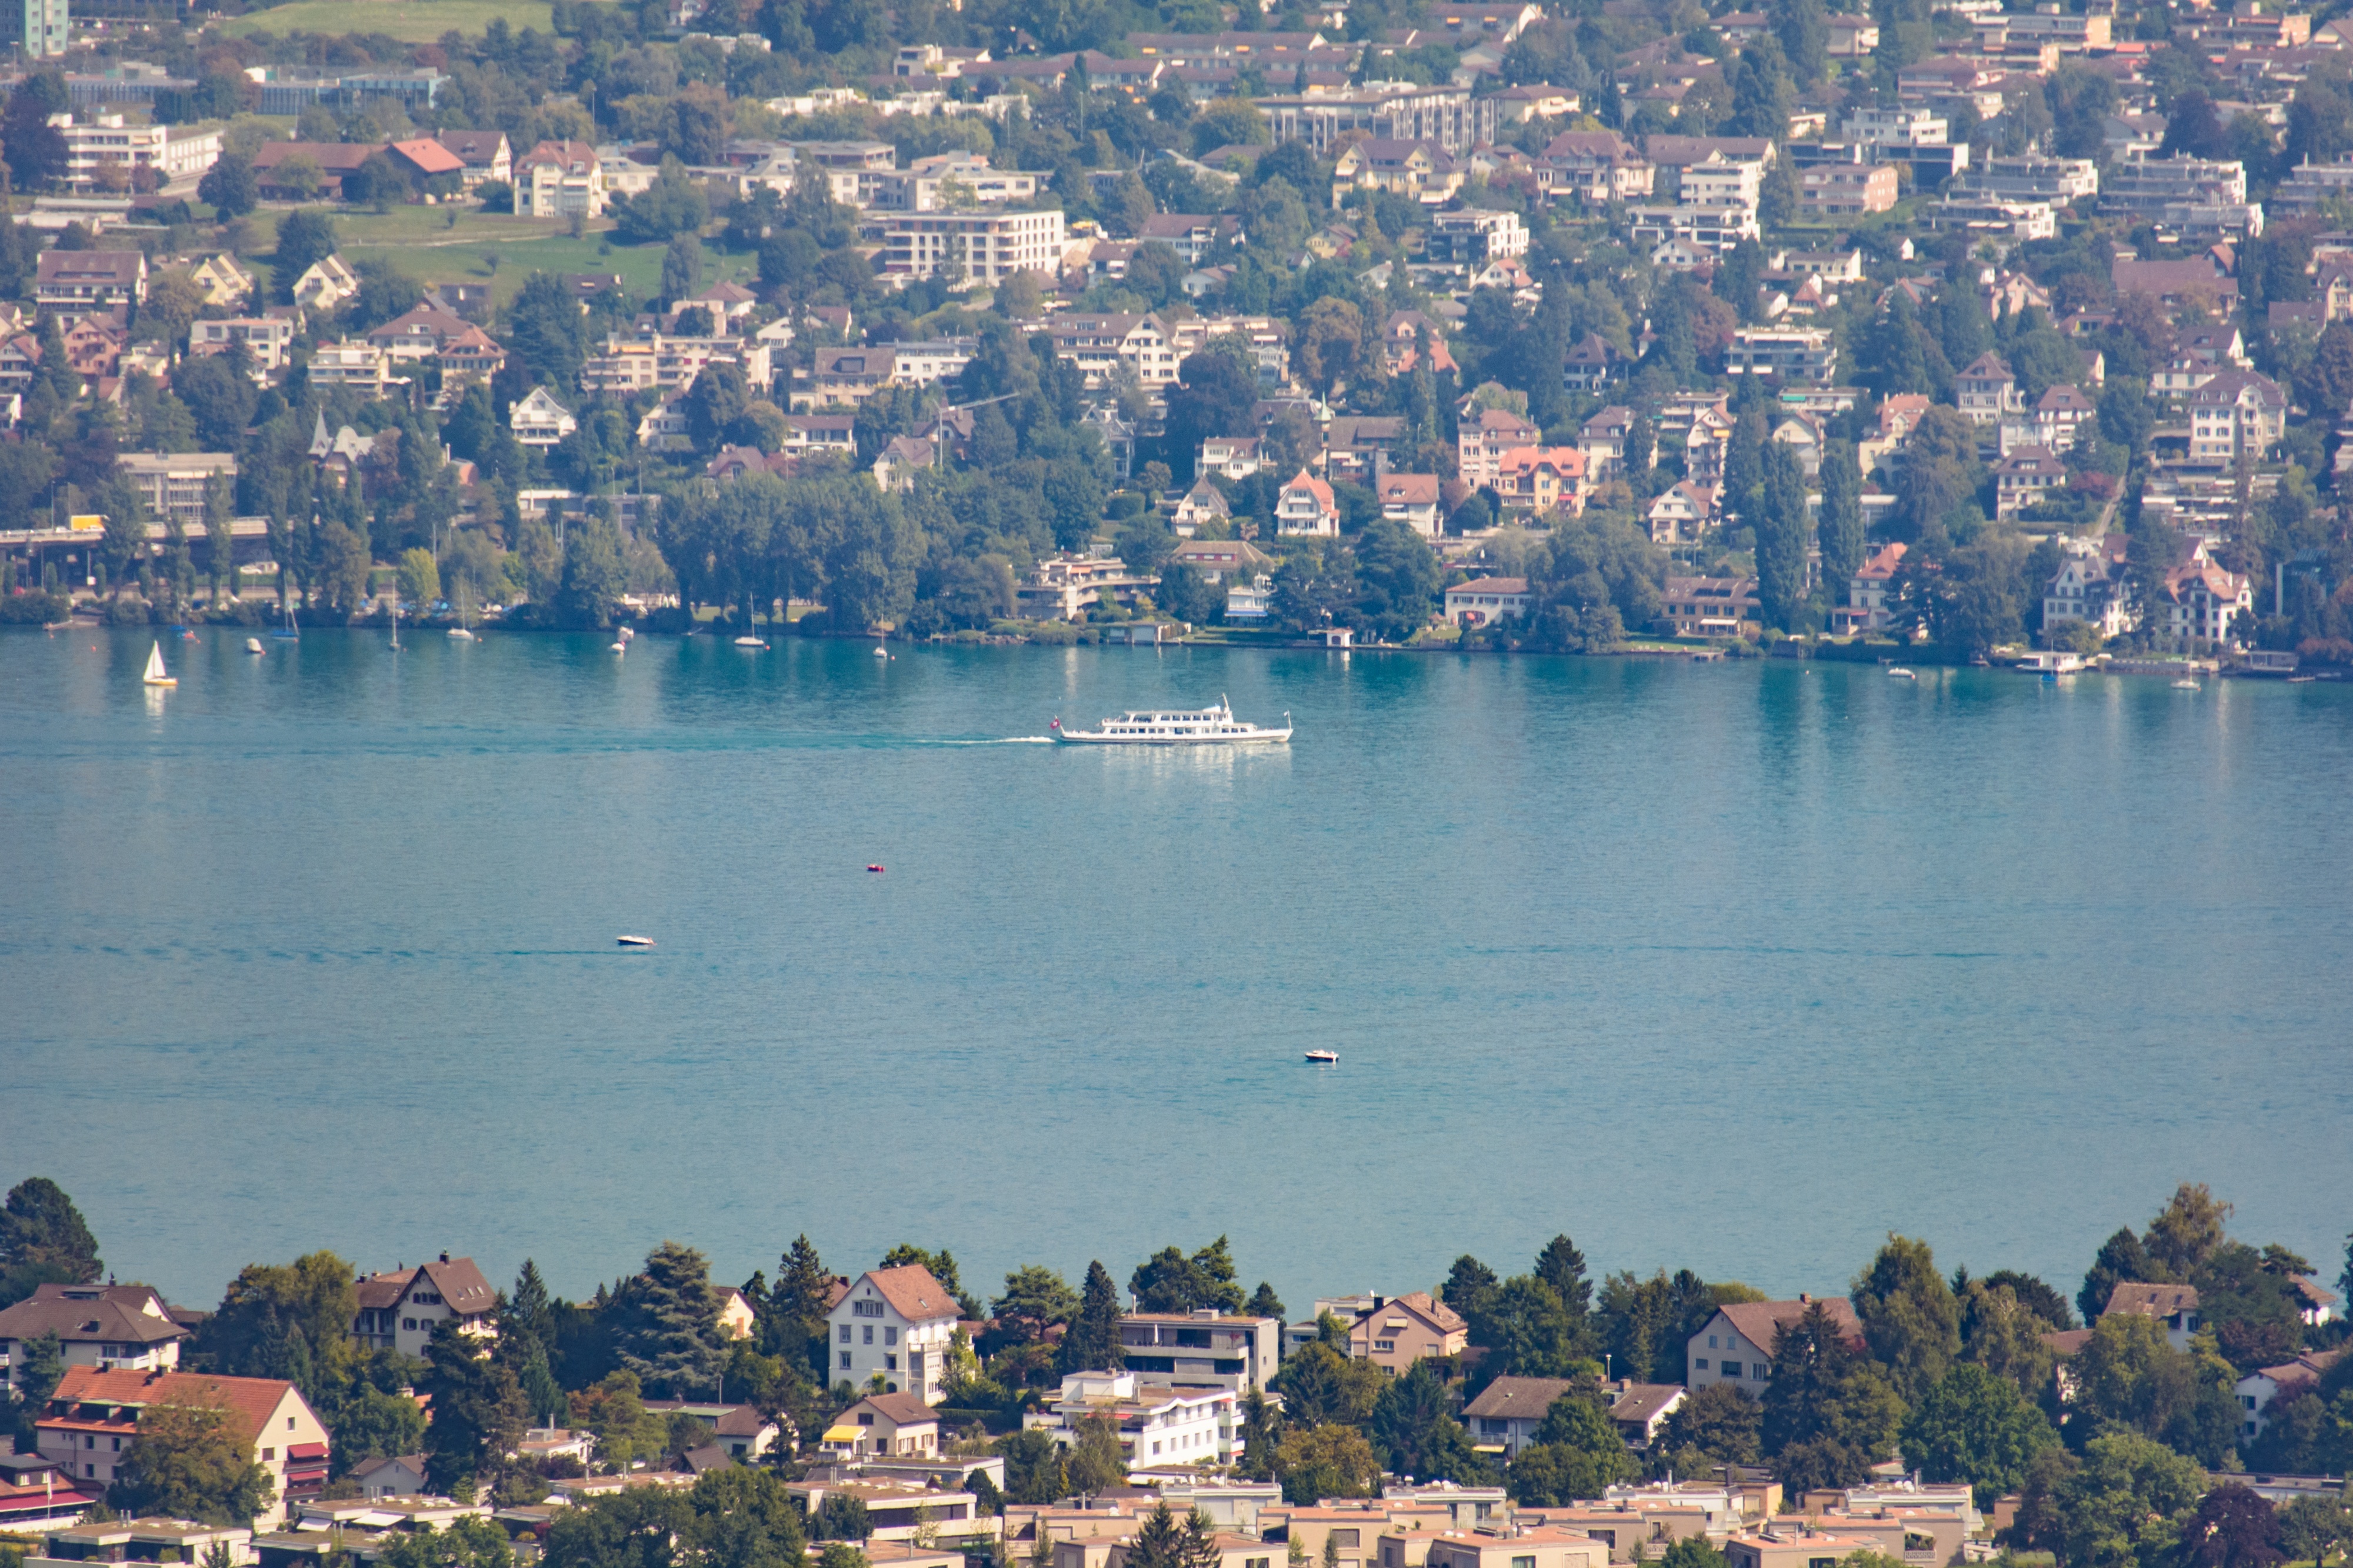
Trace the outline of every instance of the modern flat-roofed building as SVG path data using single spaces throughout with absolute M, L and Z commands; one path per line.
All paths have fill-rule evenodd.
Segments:
M 896 214 L 883 222 L 882 271 L 900 279 L 926 279 L 958 270 L 971 282 L 994 285 L 1021 270 L 1051 274 L 1060 268 L 1066 242 L 1064 214 L 1059 207 L 1041 211 L 941 212 Z

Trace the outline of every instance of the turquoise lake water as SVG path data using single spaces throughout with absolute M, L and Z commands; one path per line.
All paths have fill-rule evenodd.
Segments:
M 2352 1219 L 2353 689 L 1928 672 L 1914 686 L 1863 668 L 1178 649 L 912 648 L 791 640 L 753 654 L 708 639 L 448 639 L 318 631 L 250 658 L 241 631 L 167 648 L 179 689 L 143 691 L 147 634 L 0 635 L 0 1180 L 50 1174 L 79 1200 L 113 1268 L 208 1306 L 237 1266 L 325 1246 L 373 1268 L 448 1248 L 507 1280 L 529 1253 L 560 1290 L 582 1295 L 674 1236 L 739 1280 L 805 1230 L 836 1268 L 855 1269 L 900 1239 L 953 1247 L 972 1287 L 1027 1260 L 1127 1273 L 1151 1248 L 1230 1235 L 1246 1284 L 1269 1278 L 1296 1312 L 1316 1293 L 1427 1289 L 1463 1250 L 1514 1271 L 1566 1229 L 1597 1270 L 1685 1267 L 1783 1292 L 1841 1290 L 1888 1229 L 1928 1237 L 1945 1267 L 2030 1268 L 2072 1294 L 2101 1238 L 2195 1178 L 2238 1204 L 2241 1232 L 2293 1245 L 2335 1276 Z M 1048 723 L 1229 694 L 1243 718 L 1296 717 L 1295 744 L 1247 754 L 1054 748 Z

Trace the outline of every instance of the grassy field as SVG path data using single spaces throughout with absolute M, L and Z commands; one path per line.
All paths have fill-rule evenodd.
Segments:
M 332 3 L 328 0 L 296 0 L 290 4 L 250 14 L 222 25 L 225 32 L 237 36 L 266 31 L 281 36 L 301 31 L 337 36 L 351 33 L 381 34 L 406 43 L 432 42 L 452 29 L 469 35 L 483 33 L 491 18 L 503 16 L 516 32 L 529 26 L 543 34 L 551 31 L 551 7 L 546 0 L 353 0 L 350 3 Z

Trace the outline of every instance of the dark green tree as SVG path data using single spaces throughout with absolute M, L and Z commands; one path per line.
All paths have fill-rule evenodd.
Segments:
M 1958 1304 L 1949 1286 L 1936 1269 L 1930 1247 L 1924 1242 L 1892 1235 L 1870 1265 L 1852 1283 L 1852 1300 L 1872 1354 L 1884 1369 L 1898 1395 L 1909 1402 L 1923 1397 L 1961 1353 Z
M 1819 532 L 1823 587 L 1831 604 L 1842 603 L 1854 575 L 1865 558 L 1866 542 L 1860 501 L 1862 480 L 1853 443 L 1834 439 L 1826 446 L 1820 475 L 1822 495 Z
M 118 1466 L 118 1478 L 108 1491 L 109 1504 L 128 1516 L 166 1516 L 223 1525 L 248 1526 L 272 1499 L 274 1488 L 269 1473 L 257 1462 L 250 1446 L 240 1442 L 230 1429 L 227 1410 L 211 1405 L 164 1405 L 148 1406 L 140 1416 L 138 1429 Z
M 531 1419 L 513 1370 L 497 1359 L 481 1357 L 480 1342 L 459 1328 L 455 1319 L 438 1321 L 427 1349 L 431 1370 L 425 1385 L 432 1396 L 432 1418 L 425 1438 L 428 1482 L 438 1493 L 466 1483 L 484 1489 L 506 1463 Z
M 1796 632 L 1813 629 L 1805 587 L 1811 521 L 1802 468 L 1795 451 L 1786 441 L 1767 441 L 1763 455 L 1760 502 L 1754 521 L 1759 598 L 1767 623 L 1780 629 Z
M 234 153 L 224 153 L 202 178 L 196 190 L 199 199 L 211 205 L 223 222 L 253 211 L 259 205 L 258 181 L 250 160 Z
M 2058 1445 L 2059 1437 L 2045 1416 L 2011 1382 L 1978 1365 L 1954 1364 L 1908 1415 L 1901 1433 L 1902 1453 L 1929 1479 L 1942 1482 L 1968 1481 L 1985 1507 L 1999 1496 L 2021 1489 L 2037 1454 Z
M 1801 1317 L 1780 1327 L 1773 1352 L 1771 1377 L 1764 1401 L 1763 1445 L 1788 1485 L 1801 1483 L 1807 1489 L 1858 1485 L 1872 1466 L 1893 1451 L 1904 1405 L 1877 1367 L 1852 1343 L 1821 1301 L 1814 1301 Z
M 1082 1288 L 1080 1308 L 1062 1342 L 1060 1358 L 1061 1372 L 1115 1370 L 1124 1363 L 1118 1332 L 1122 1310 L 1116 1289 L 1110 1275 L 1099 1261 L 1091 1261 Z
M 286 214 L 280 222 L 272 264 L 273 294 L 281 301 L 291 300 L 293 286 L 312 265 L 335 254 L 338 241 L 332 217 L 321 210 L 301 209 Z
M 677 1398 L 715 1388 L 721 1352 L 717 1319 L 718 1300 L 710 1285 L 708 1262 L 699 1251 L 672 1241 L 664 1241 L 649 1255 L 642 1273 L 630 1280 L 616 1304 L 615 1346 L 621 1363 L 651 1390 Z
M 65 1190 L 46 1177 L 28 1177 L 10 1190 L 0 1210 L 0 1308 L 28 1297 L 40 1283 L 88 1284 L 96 1281 L 103 1272 L 95 1238 Z
M 2165 1271 L 2153 1263 L 2137 1236 L 2127 1226 L 2116 1232 L 2100 1248 L 2077 1297 L 2077 1305 L 2086 1323 L 2095 1322 L 2105 1310 L 2116 1285 L 2130 1282 L 2165 1282 Z

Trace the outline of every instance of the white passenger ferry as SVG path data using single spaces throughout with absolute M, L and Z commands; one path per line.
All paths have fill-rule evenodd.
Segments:
M 1288 711 L 1280 730 L 1236 721 L 1228 700 L 1222 698 L 1219 706 L 1201 710 L 1160 711 L 1134 710 L 1103 720 L 1098 731 L 1065 731 L 1057 716 L 1051 726 L 1055 740 L 1065 743 L 1147 745 L 1240 745 L 1289 742 L 1293 732 Z

